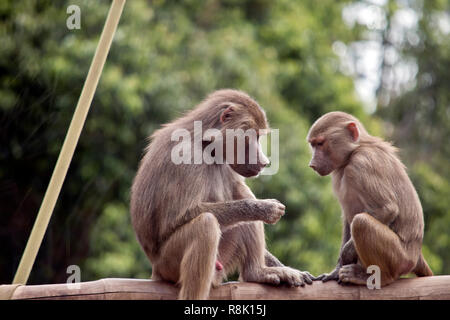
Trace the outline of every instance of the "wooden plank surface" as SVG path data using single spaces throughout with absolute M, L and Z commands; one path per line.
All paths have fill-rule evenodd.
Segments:
M 210 299 L 217 300 L 340 300 L 403 299 L 415 300 L 422 299 L 450 299 L 450 276 L 434 276 L 421 278 L 401 279 L 390 285 L 378 290 L 370 290 L 365 287 L 348 285 L 342 286 L 333 281 L 325 283 L 318 281 L 309 286 L 294 288 L 283 286 L 278 287 L 246 282 L 231 282 L 225 283 L 218 288 L 211 290 Z M 100 299 L 143 300 L 159 300 L 176 299 L 179 290 L 174 285 L 167 282 L 138 279 L 125 279 L 111 278 L 79 283 L 77 288 L 74 284 L 56 284 L 19 286 L 15 290 L 11 299 L 71 299 L 93 300 Z M 0 290 L 7 290 L 11 286 L 0 286 Z

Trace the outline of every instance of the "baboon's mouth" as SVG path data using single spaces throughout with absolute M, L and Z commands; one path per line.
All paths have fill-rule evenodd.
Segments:
M 316 168 L 312 168 L 315 172 L 321 176 L 326 176 L 332 172 L 326 169 L 324 170 L 325 169 L 320 170 Z
M 261 171 L 260 169 L 249 169 L 245 171 L 243 175 L 245 177 L 253 177 L 258 175 Z

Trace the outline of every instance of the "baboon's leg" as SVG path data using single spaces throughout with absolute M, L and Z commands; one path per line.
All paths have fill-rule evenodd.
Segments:
M 156 275 L 163 279 L 181 284 L 181 289 L 179 295 L 179 299 L 205 299 L 208 297 L 216 267 L 216 262 L 220 237 L 221 233 L 217 220 L 212 213 L 202 213 L 194 219 L 177 230 L 167 241 L 161 249 L 160 258 L 153 266 Z
M 264 255 L 265 243 L 263 225 L 261 222 L 254 222 L 250 223 L 243 223 L 227 229 L 223 231 L 219 246 L 219 252 L 218 259 L 223 266 L 226 274 L 229 274 L 238 269 L 241 271 L 241 266 L 245 264 L 259 267 L 264 266 Z
M 273 267 L 280 267 L 284 266 L 279 260 L 266 249 L 265 252 L 265 262 L 266 266 Z
M 393 232 L 390 228 L 367 213 L 360 213 L 355 216 L 351 224 L 351 233 L 355 248 L 357 252 L 360 264 L 349 264 L 342 267 L 339 273 L 339 278 L 343 282 L 365 285 L 369 275 L 365 272 L 367 267 L 371 265 L 375 265 L 379 267 L 381 272 L 381 286 L 389 284 L 396 280 L 400 275 L 408 273 L 414 268 L 419 257 L 420 248 L 417 251 L 417 245 L 413 244 L 409 246 L 405 246 L 395 232 Z
M 304 278 L 300 271 L 288 267 L 280 266 L 267 266 L 265 262 L 265 246 L 264 227 L 262 222 L 253 222 L 240 224 L 233 228 L 227 230 L 223 233 L 219 248 L 219 259 L 228 273 L 238 268 L 240 273 L 240 280 L 245 281 L 262 283 L 277 284 L 284 282 L 292 286 L 304 285 Z

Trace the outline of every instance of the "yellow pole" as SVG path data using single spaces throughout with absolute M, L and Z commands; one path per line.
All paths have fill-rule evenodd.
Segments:
M 77 105 L 64 142 L 43 200 L 31 233 L 13 281 L 13 284 L 26 284 L 53 211 L 72 158 L 87 115 L 101 74 L 126 0 L 113 0 L 94 56 L 86 79 Z

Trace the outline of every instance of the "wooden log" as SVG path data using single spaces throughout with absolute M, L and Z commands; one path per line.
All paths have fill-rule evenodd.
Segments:
M 390 285 L 377 290 L 370 290 L 366 287 L 349 285 L 343 286 L 333 281 L 325 283 L 317 281 L 307 287 L 291 288 L 284 286 L 277 287 L 273 286 L 246 282 L 228 282 L 215 289 L 211 289 L 210 299 L 215 300 L 343 300 L 404 299 L 412 300 L 433 299 L 450 299 L 450 276 L 436 276 L 432 277 L 401 279 Z M 58 300 L 63 299 L 76 300 L 118 299 L 125 300 L 159 300 L 176 299 L 179 289 L 167 282 L 137 279 L 120 279 L 113 278 L 87 282 L 79 283 L 77 289 L 76 284 L 57 284 L 18 286 L 12 294 L 11 299 Z M 12 291 L 11 285 L 0 286 L 0 292 Z

